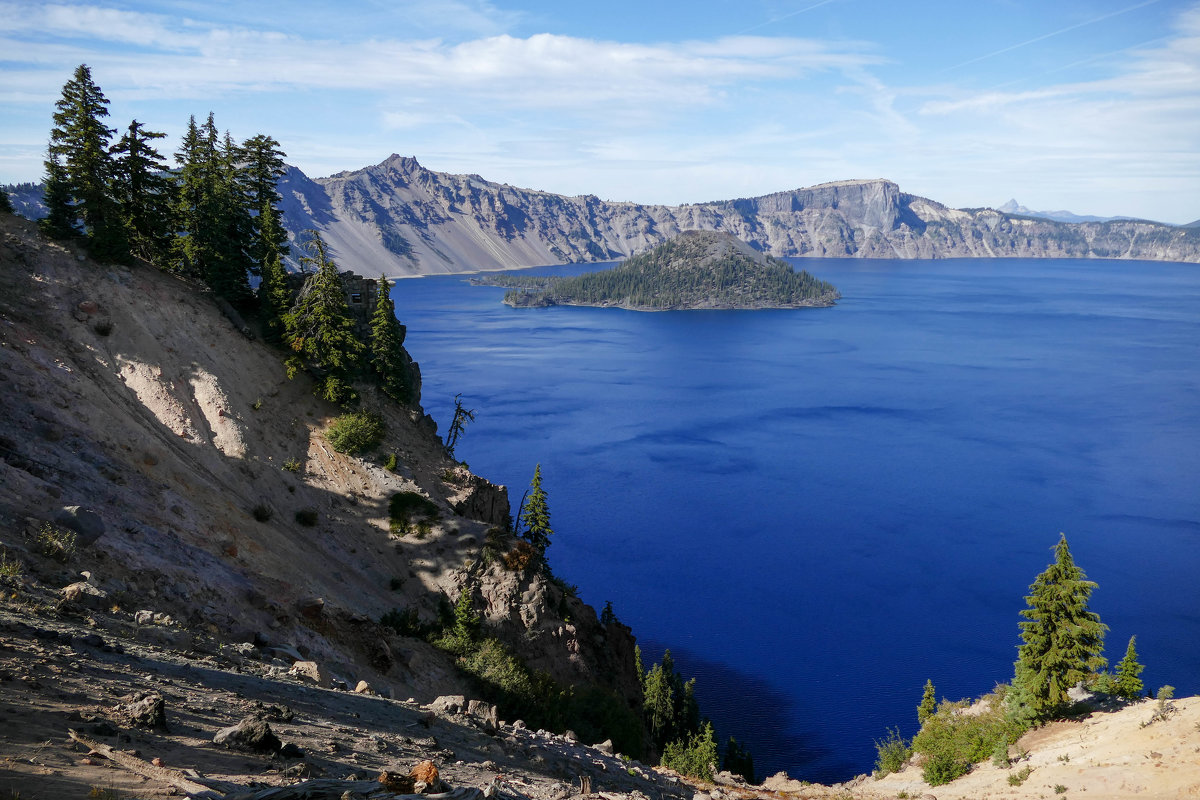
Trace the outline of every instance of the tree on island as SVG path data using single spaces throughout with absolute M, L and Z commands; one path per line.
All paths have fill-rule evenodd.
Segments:
M 1088 601 L 1097 584 L 1087 579 L 1084 573 L 1073 560 L 1064 534 L 1055 547 L 1055 562 L 1036 578 L 1026 599 L 1028 607 L 1020 612 L 1027 620 L 1020 623 L 1022 640 L 1016 664 L 1011 703 L 1019 716 L 1034 721 L 1048 719 L 1068 705 L 1070 689 L 1088 678 L 1104 666 L 1103 639 L 1107 628 L 1096 614 L 1088 609 Z

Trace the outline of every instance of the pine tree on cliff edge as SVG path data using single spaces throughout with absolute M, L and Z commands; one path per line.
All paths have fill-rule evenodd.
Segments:
M 1073 561 L 1066 539 L 1063 534 L 1055 548 L 1055 562 L 1036 578 L 1026 599 L 1028 607 L 1020 612 L 1027 620 L 1020 623 L 1022 640 L 1014 678 L 1014 701 L 1022 715 L 1035 721 L 1050 718 L 1069 704 L 1068 691 L 1104 666 L 1103 639 L 1107 628 L 1096 614 L 1088 609 L 1090 594 L 1096 586 Z

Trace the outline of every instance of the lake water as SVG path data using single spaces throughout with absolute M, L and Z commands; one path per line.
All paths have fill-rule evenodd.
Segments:
M 423 367 L 425 405 L 445 431 L 456 392 L 478 413 L 456 452 L 478 473 L 508 486 L 515 505 L 540 461 L 555 533 L 548 555 L 554 569 L 598 609 L 608 600 L 642 642 L 648 666 L 668 646 L 685 675 L 697 675 L 699 699 L 721 735 L 749 743 L 760 776 L 783 769 L 796 778 L 830 783 L 867 771 L 890 725 L 911 736 L 924 681 L 932 678 L 942 698 L 974 697 L 1011 678 L 1024 595 L 1064 531 L 1077 562 L 1098 585 L 1091 604 L 1109 626 L 1107 656 L 1114 665 L 1135 633 L 1148 687 L 1172 684 L 1182 696 L 1200 688 L 1200 265 L 1139 262 L 995 260 L 881 261 L 812 259 L 795 262 L 841 289 L 843 299 L 831 309 L 644 313 L 588 308 L 510 309 L 499 302 L 503 291 L 447 277 L 402 281 L 393 292 L 412 353 Z M 595 266 L 540 269 L 572 275 Z

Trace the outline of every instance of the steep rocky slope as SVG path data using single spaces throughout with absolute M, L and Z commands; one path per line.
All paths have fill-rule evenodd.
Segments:
M 361 459 L 334 452 L 324 433 L 337 409 L 314 398 L 307 378 L 288 380 L 279 353 L 238 333 L 209 294 L 146 265 L 124 268 L 96 264 L 65 246 L 37 238 L 32 223 L 5 215 L 0 220 L 0 382 L 6 413 L 0 417 L 0 542 L 8 556 L 67 585 L 84 569 L 111 603 L 127 610 L 151 609 L 183 622 L 188 630 L 273 649 L 273 655 L 317 661 L 326 677 L 354 685 L 363 678 L 382 693 L 425 699 L 466 689 L 447 656 L 418 639 L 399 636 L 377 623 L 386 612 L 400 610 L 427 624 L 468 585 L 491 630 L 530 663 L 566 684 L 598 682 L 631 699 L 637 692 L 632 636 L 622 625 L 600 625 L 594 612 L 536 569 L 511 571 L 484 557 L 485 543 L 502 550 L 515 544 L 487 534 L 508 514 L 507 492 L 457 466 L 443 451 L 432 419 L 367 392 L 364 405 L 383 414 L 388 432 L 378 452 Z M 40 530 L 74 505 L 93 510 L 105 533 L 61 565 L 39 553 Z M 429 498 L 441 516 L 425 535 L 390 532 L 388 501 L 402 491 Z M 381 455 L 397 454 L 395 471 L 383 468 Z
M 308 227 L 320 230 L 343 263 L 361 272 L 397 275 L 489 270 L 555 263 L 615 260 L 641 252 L 690 229 L 728 232 L 763 252 L 782 257 L 797 256 L 896 258 L 998 257 L 1081 257 L 1200 261 L 1200 231 L 1131 219 L 1073 224 L 1016 216 L 989 209 L 959 210 L 904 192 L 888 180 L 841 181 L 753 198 L 674 206 L 605 201 L 591 195 L 568 197 L 490 182 L 476 175 L 454 175 L 427 170 L 413 158 L 394 155 L 376 166 L 312 180 L 293 168 L 282 182 L 286 223 L 294 236 Z

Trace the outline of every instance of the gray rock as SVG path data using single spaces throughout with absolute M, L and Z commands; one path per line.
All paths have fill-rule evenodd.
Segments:
M 610 756 L 613 756 L 615 752 L 613 743 L 611 739 L 608 739 L 603 742 L 593 745 L 592 747 L 600 752 Z
M 497 709 L 495 705 L 487 702 L 476 700 L 471 700 L 467 702 L 466 711 L 468 715 L 480 720 L 487 726 L 493 729 L 497 727 Z
M 447 696 L 439 696 L 430 704 L 429 708 L 436 712 L 448 714 L 457 714 L 462 713 L 466 708 L 466 698 L 462 695 L 449 695 Z
M 140 610 L 135 613 L 134 618 L 136 624 L 141 625 L 148 625 L 153 624 L 154 611 L 146 610 Z
M 273 753 L 280 750 L 282 745 L 277 736 L 271 731 L 270 727 L 266 721 L 257 717 L 251 716 L 243 719 L 235 725 L 218 731 L 214 737 L 214 743 L 233 749 L 239 749 L 254 752 L 268 752 Z
M 142 693 L 131 697 L 119 707 L 119 712 L 128 718 L 132 725 L 165 731 L 167 727 L 164 698 L 160 695 L 155 693 Z
M 104 535 L 106 527 L 101 517 L 94 511 L 88 508 L 76 505 L 62 507 L 55 515 L 54 522 L 58 525 L 70 529 L 76 533 L 76 546 L 85 547 L 92 544 Z

